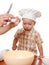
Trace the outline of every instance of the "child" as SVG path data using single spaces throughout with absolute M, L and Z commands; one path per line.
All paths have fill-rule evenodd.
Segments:
M 33 52 L 34 50 L 35 54 L 37 54 L 37 50 L 36 45 L 37 45 L 40 55 L 40 57 L 43 57 L 43 51 L 42 44 L 42 40 L 39 33 L 34 29 L 34 27 L 36 23 L 35 19 L 36 21 L 36 17 L 37 18 L 41 16 L 41 13 L 39 11 L 32 9 L 23 9 L 19 11 L 19 12 L 22 17 L 23 24 L 23 28 L 18 30 L 14 36 L 14 39 L 12 49 L 14 50 L 18 49 L 19 50 L 25 50 L 32 51 Z M 19 45 L 18 46 L 16 45 L 19 40 Z

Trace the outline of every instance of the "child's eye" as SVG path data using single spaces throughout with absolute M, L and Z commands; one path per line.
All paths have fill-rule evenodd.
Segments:
M 25 22 L 24 25 L 26 24 Z
M 31 25 L 30 23 L 29 25 Z

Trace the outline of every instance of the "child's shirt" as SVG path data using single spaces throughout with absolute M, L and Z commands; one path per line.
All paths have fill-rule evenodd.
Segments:
M 23 29 L 19 29 L 14 36 L 17 40 L 17 36 L 18 38 L 19 44 L 17 48 L 19 50 L 25 50 L 34 51 L 36 54 L 37 52 L 36 44 L 38 44 L 42 43 L 42 40 L 39 33 L 36 31 L 35 30 L 33 27 L 29 33 L 25 33 L 27 32 Z

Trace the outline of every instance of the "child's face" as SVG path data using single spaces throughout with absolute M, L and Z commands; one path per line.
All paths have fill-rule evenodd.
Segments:
M 32 29 L 35 24 L 35 22 L 33 20 L 25 18 L 21 19 L 23 20 L 23 27 L 26 31 L 30 31 Z

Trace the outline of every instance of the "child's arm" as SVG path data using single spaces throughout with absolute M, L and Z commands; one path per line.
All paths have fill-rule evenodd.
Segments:
M 14 50 L 18 47 L 16 45 L 19 38 L 23 32 L 23 29 L 18 29 L 15 34 L 14 37 L 12 48 Z
M 43 49 L 42 44 L 43 42 L 41 37 L 39 33 L 36 33 L 36 43 L 39 51 L 40 57 L 41 57 L 45 56 L 43 54 Z
M 45 56 L 43 54 L 43 48 L 41 43 L 40 43 L 38 44 L 37 44 L 40 55 L 40 57 L 41 57 Z
M 12 48 L 12 50 L 16 50 L 17 46 L 16 43 L 17 45 L 18 38 L 14 38 Z

